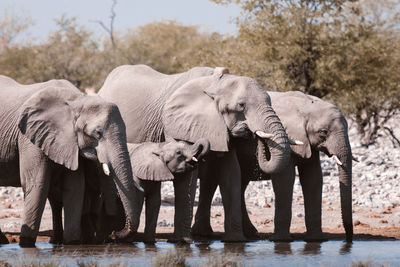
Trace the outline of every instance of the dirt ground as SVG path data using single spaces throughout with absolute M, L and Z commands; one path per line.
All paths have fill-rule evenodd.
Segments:
M 355 240 L 381 240 L 400 239 L 400 206 L 388 207 L 382 210 L 374 209 L 366 209 L 356 206 L 353 209 L 353 216 Z M 23 201 L 11 201 L 10 199 L 0 198 L 0 224 L 10 242 L 18 242 L 22 218 Z M 344 230 L 341 221 L 340 206 L 327 206 L 323 204 L 323 208 L 322 221 L 323 231 L 328 239 L 340 239 L 344 240 Z M 273 232 L 273 217 L 274 211 L 273 207 L 267 205 L 263 207 L 251 206 L 248 207 L 250 218 L 258 230 L 262 239 L 267 238 Z M 157 227 L 158 239 L 162 240 L 169 237 L 168 233 L 173 233 L 173 221 L 174 209 L 173 205 L 167 203 L 163 203 L 159 216 L 159 226 Z M 295 202 L 293 208 L 293 213 L 291 231 L 295 240 L 301 240 L 304 236 L 305 230 L 303 206 L 300 201 Z M 223 231 L 224 214 L 222 205 L 212 206 L 211 220 L 216 239 L 220 238 Z M 37 241 L 48 241 L 50 236 L 52 227 L 50 207 L 47 202 L 43 216 L 40 231 L 41 231 Z M 143 232 L 144 213 L 142 213 L 141 224 L 138 232 Z

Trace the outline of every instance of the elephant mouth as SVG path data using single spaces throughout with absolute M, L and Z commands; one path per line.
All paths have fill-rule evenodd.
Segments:
M 236 138 L 238 137 L 241 138 L 245 138 L 250 136 L 251 134 L 251 132 L 248 128 L 247 124 L 243 122 L 237 124 L 233 127 L 230 130 L 230 135 Z
M 97 154 L 96 149 L 92 148 L 84 148 L 80 150 L 80 154 L 85 158 L 86 158 L 90 160 L 97 161 L 98 157 L 97 159 Z

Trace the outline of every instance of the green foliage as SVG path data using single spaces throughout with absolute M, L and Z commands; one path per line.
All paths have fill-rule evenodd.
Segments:
M 108 73 L 117 66 L 124 64 L 146 64 L 163 73 L 176 73 L 185 71 L 195 66 L 224 66 L 229 68 L 231 73 L 253 77 L 266 89 L 283 91 L 298 90 L 332 101 L 357 123 L 364 145 L 373 144 L 382 129 L 392 131 L 385 123 L 400 109 L 400 61 L 399 18 L 400 0 L 284 0 L 211 0 L 220 4 L 238 4 L 243 11 L 236 20 L 238 31 L 237 37 L 202 31 L 200 27 L 183 25 L 173 21 L 154 22 L 134 29 L 113 33 L 114 44 L 107 38 L 102 42 L 94 38 L 92 33 L 76 23 L 75 19 L 64 16 L 57 21 L 58 29 L 38 44 L 10 42 L 29 25 L 9 15 L 0 18 L 0 73 L 11 77 L 22 83 L 35 83 L 57 78 L 67 79 L 82 89 L 86 87 L 100 88 Z
M 70 19 L 63 16 L 56 22 L 59 29 L 50 35 L 46 41 L 40 44 L 29 44 L 19 47 L 9 47 L 4 50 L 0 59 L 0 73 L 11 77 L 22 83 L 30 83 L 43 82 L 52 79 L 67 79 L 79 88 L 83 88 L 89 86 L 97 85 L 99 74 L 103 70 L 99 67 L 101 64 L 101 57 L 98 57 L 98 45 L 92 38 L 92 34 L 83 28 L 78 26 L 74 18 Z
M 149 65 L 161 72 L 166 73 L 175 73 L 184 70 L 185 61 L 194 50 L 197 45 L 204 44 L 209 36 L 206 34 L 200 33 L 198 27 L 192 26 L 185 26 L 173 21 L 167 21 L 163 22 L 157 22 L 145 25 L 132 30 L 128 30 L 124 35 L 119 38 L 119 44 L 118 49 L 120 60 L 119 64 L 123 63 L 132 64 L 144 64 Z
M 27 29 L 32 24 L 32 20 L 26 16 L 17 16 L 13 14 L 7 9 L 1 14 L 0 27 L 0 52 L 11 45 L 12 43 L 19 34 Z
M 374 143 L 380 130 L 387 128 L 385 124 L 400 108 L 400 73 L 398 72 L 400 60 L 399 33 L 399 0 L 326 1 L 322 0 L 289 0 L 285 1 L 265 0 L 214 0 L 214 2 L 225 4 L 235 3 L 240 5 L 243 11 L 237 22 L 239 29 L 236 48 L 239 52 L 233 67 L 239 73 L 256 78 L 266 89 L 283 91 L 298 90 L 330 100 L 340 107 L 344 112 L 355 120 L 362 138 L 361 143 L 367 145 Z
M 365 0 L 348 6 L 344 13 L 343 23 L 341 35 L 329 45 L 330 52 L 326 57 L 325 62 L 320 62 L 319 67 L 321 75 L 320 81 L 327 89 L 328 93 L 327 98 L 332 100 L 357 123 L 358 130 L 361 135 L 361 143 L 367 146 L 375 142 L 379 132 L 386 129 L 385 123 L 400 110 L 400 52 L 400 42 L 398 28 L 399 17 L 398 8 L 399 1 L 379 1 Z

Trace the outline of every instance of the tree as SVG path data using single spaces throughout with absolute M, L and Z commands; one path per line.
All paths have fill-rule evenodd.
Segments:
M 161 22 L 156 22 L 144 25 L 134 29 L 129 29 L 118 37 L 118 46 L 117 53 L 118 59 L 115 65 L 128 64 L 146 64 L 163 73 L 175 73 L 184 71 L 198 63 L 199 52 L 202 48 L 207 47 L 212 43 L 215 38 L 219 39 L 219 35 L 215 33 L 202 33 L 197 26 L 186 26 L 174 21 L 165 21 Z
M 375 143 L 379 133 L 383 131 L 392 136 L 394 144 L 400 145 L 391 128 L 385 123 L 400 111 L 400 64 L 399 5 L 399 1 L 386 0 L 382 1 L 363 0 L 347 6 L 344 14 L 341 35 L 331 44 L 330 48 L 333 52 L 327 57 L 326 64 L 320 64 L 321 82 L 329 91 L 327 98 L 331 99 L 356 122 L 361 138 L 361 143 L 366 146 Z
M 5 9 L 3 13 L 0 20 L 0 51 L 2 51 L 10 46 L 14 40 L 20 33 L 24 31 L 32 24 L 32 20 L 27 16 L 18 16 L 11 14 L 9 10 Z
M 397 140 L 392 131 L 385 123 L 400 109 L 400 72 L 398 72 L 400 59 L 399 34 L 399 0 L 326 1 L 322 0 L 288 0 L 284 1 L 266 0 L 213 0 L 222 4 L 236 3 L 240 5 L 243 11 L 237 22 L 239 29 L 236 46 L 237 52 L 236 63 L 232 64 L 242 73 L 255 78 L 266 88 L 272 90 L 300 90 L 332 101 L 356 122 L 361 136 L 361 143 L 366 146 L 375 142 L 379 130 L 384 130 L 393 136 L 393 140 Z
M 6 50 L 1 53 L 0 62 L 0 73 L 11 77 L 22 83 L 30 83 L 43 82 L 52 79 L 65 79 L 71 82 L 79 88 L 98 86 L 104 81 L 104 77 L 110 69 L 104 68 L 101 62 L 102 58 L 97 56 L 99 52 L 98 42 L 92 39 L 92 33 L 83 28 L 78 26 L 75 18 L 67 18 L 63 15 L 57 22 L 59 29 L 48 36 L 47 40 L 39 44 L 29 44 L 19 47 L 13 47 Z
M 327 94 L 326 90 L 318 83 L 317 63 L 323 55 L 323 50 L 329 43 L 329 31 L 339 22 L 342 7 L 346 1 L 314 0 L 288 0 L 284 1 L 268 0 L 216 0 L 215 2 L 224 4 L 233 3 L 239 4 L 243 11 L 241 16 L 236 20 L 239 28 L 238 40 L 242 43 L 242 53 L 248 57 L 247 61 L 250 61 L 256 65 L 251 69 L 255 71 L 254 75 L 263 86 L 277 90 L 300 90 L 321 97 Z

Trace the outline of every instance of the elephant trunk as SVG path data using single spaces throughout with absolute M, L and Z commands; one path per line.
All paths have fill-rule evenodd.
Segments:
M 113 173 L 112 176 L 116 185 L 127 219 L 128 217 L 130 221 L 133 225 L 139 224 L 138 223 L 139 218 L 135 218 L 134 214 L 139 207 L 134 198 L 136 194 L 140 193 L 141 187 L 135 182 L 133 174 L 130 160 L 130 156 L 128 150 L 126 140 L 125 129 L 118 129 L 118 134 L 110 134 L 110 138 L 108 143 L 107 148 L 108 161 L 112 168 Z
M 193 153 L 193 157 L 194 157 L 198 160 L 200 160 L 209 152 L 210 148 L 210 143 L 208 139 L 202 138 L 201 138 L 193 144 L 192 149 Z
M 346 241 L 351 243 L 353 236 L 352 208 L 352 154 L 350 145 L 347 137 L 342 135 L 337 139 L 341 140 L 336 144 L 342 144 L 335 150 L 329 150 L 330 154 L 337 156 L 340 162 L 339 161 L 337 165 L 339 173 L 340 190 L 341 202 L 341 209 L 343 224 L 346 234 Z
M 287 164 L 289 160 L 290 156 L 290 146 L 288 141 L 288 137 L 285 131 L 283 126 L 274 111 L 271 107 L 263 107 L 258 110 L 257 114 L 259 114 L 256 119 L 264 118 L 262 126 L 259 122 L 254 124 L 250 124 L 248 125 L 259 125 L 254 130 L 249 128 L 256 133 L 258 141 L 257 150 L 257 157 L 259 166 L 262 171 L 267 174 L 277 173 L 281 171 Z M 265 133 L 270 133 L 274 135 L 270 138 L 262 138 L 256 131 L 261 131 Z

